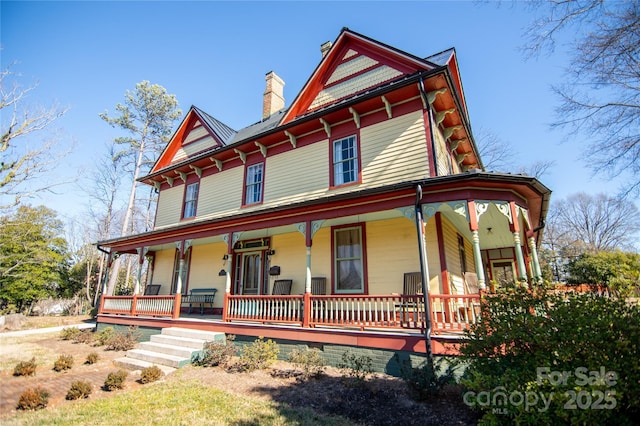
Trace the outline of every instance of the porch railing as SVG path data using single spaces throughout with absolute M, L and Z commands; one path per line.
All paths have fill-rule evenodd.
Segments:
M 116 314 L 136 316 L 173 316 L 176 299 L 175 295 L 159 296 L 102 296 L 101 303 L 100 313 L 107 314 Z
M 308 295 L 306 300 L 304 295 L 262 296 L 227 295 L 225 318 L 228 321 L 247 321 L 265 323 L 284 323 L 301 325 L 305 324 L 305 313 L 308 317 L 308 326 L 313 327 L 350 327 L 425 330 L 424 298 L 420 295 L 407 296 L 401 295 Z M 449 332 L 460 333 L 478 320 L 480 313 L 480 296 L 476 294 L 470 295 L 430 295 L 429 299 L 433 333 Z M 179 318 L 180 298 L 178 294 L 164 296 L 103 296 L 99 313 L 135 316 L 159 316 Z
M 302 323 L 303 295 L 267 296 L 253 296 L 229 295 L 226 316 L 227 320 L 256 321 L 261 322 Z

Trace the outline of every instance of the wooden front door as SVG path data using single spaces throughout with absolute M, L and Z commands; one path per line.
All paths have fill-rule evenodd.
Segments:
M 260 289 L 262 280 L 263 264 L 263 259 L 262 252 L 247 252 L 242 254 L 241 264 L 242 264 L 240 281 L 241 283 L 241 294 L 248 295 L 256 295 L 260 294 Z

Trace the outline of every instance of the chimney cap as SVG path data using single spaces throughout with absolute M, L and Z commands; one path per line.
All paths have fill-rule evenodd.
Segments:
M 328 52 L 331 48 L 332 47 L 332 43 L 331 41 L 327 41 L 321 45 L 320 50 L 322 54 L 322 57 L 325 57 Z

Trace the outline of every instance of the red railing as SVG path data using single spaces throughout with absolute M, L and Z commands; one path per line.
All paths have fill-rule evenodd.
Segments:
M 100 314 L 115 314 L 135 316 L 163 316 L 174 317 L 176 302 L 179 307 L 179 301 L 175 295 L 157 296 L 141 296 L 136 295 L 132 296 L 102 296 L 100 310 Z
M 368 328 L 425 330 L 425 313 L 424 298 L 420 295 L 409 296 L 397 295 L 309 295 L 259 296 L 225 295 L 226 304 L 224 319 L 228 321 L 247 321 L 265 323 L 280 323 L 297 324 L 312 327 L 356 327 L 362 330 Z M 480 297 L 477 293 L 470 295 L 433 295 L 429 297 L 433 333 L 451 332 L 460 333 L 478 320 L 480 312 Z M 166 296 L 102 296 L 100 313 L 135 316 L 161 316 L 179 318 L 180 295 L 168 295 Z

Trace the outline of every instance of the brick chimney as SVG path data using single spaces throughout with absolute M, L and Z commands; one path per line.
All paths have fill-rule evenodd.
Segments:
M 327 41 L 321 45 L 320 50 L 323 58 L 324 58 L 332 46 L 332 42 L 331 41 Z
M 266 87 L 263 98 L 263 115 L 262 113 L 263 120 L 266 119 L 274 113 L 279 111 L 285 107 L 285 102 L 283 94 L 284 82 L 281 78 L 272 71 L 270 71 L 265 75 Z

